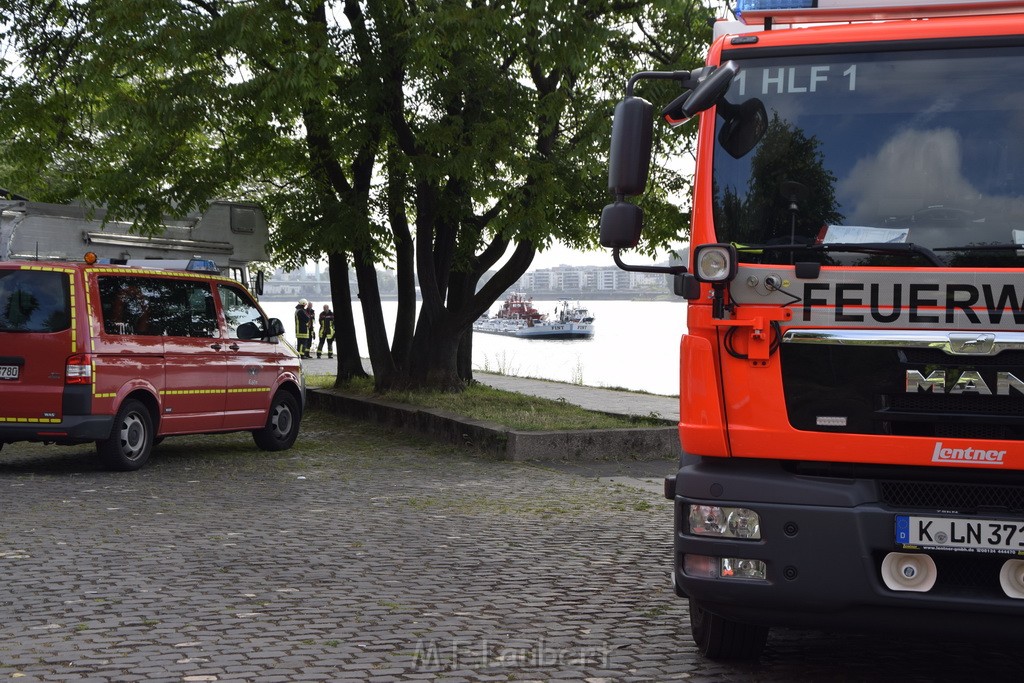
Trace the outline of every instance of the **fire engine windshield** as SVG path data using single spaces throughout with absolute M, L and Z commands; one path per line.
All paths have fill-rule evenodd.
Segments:
M 818 261 L 827 265 L 901 265 L 971 267 L 1024 267 L 1024 212 L 1024 63 L 1022 47 L 966 48 L 921 51 L 888 51 L 743 58 L 729 53 L 741 68 L 718 112 L 718 144 L 714 157 L 713 208 L 718 241 L 736 243 L 745 262 Z M 730 144 L 729 137 L 744 127 L 729 117 L 753 107 L 764 106 L 755 146 L 735 159 L 733 154 L 750 146 Z

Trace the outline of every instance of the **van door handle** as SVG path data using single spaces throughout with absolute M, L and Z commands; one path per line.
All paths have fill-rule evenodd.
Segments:
M 218 343 L 216 343 L 209 345 L 212 349 L 217 351 L 221 350 L 222 346 Z
M 227 347 L 233 351 L 238 351 L 240 348 L 237 344 L 233 343 Z

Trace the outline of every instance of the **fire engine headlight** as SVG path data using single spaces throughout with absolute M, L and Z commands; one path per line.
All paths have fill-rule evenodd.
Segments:
M 694 259 L 694 276 L 698 281 L 710 283 L 728 282 L 735 278 L 737 270 L 737 253 L 735 247 L 730 244 L 709 244 L 696 247 Z
M 726 507 L 706 505 L 689 505 L 689 532 L 694 535 L 757 540 L 761 539 L 759 514 L 749 509 L 737 507 Z

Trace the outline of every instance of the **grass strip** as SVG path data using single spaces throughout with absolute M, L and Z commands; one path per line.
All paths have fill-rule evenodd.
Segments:
M 309 388 L 336 388 L 349 394 L 366 396 L 398 403 L 441 410 L 474 419 L 490 421 L 513 429 L 525 431 L 555 431 L 653 427 L 663 427 L 672 423 L 652 416 L 621 416 L 589 411 L 563 400 L 554 400 L 500 390 L 481 383 L 475 383 L 460 393 L 417 391 L 392 391 L 375 394 L 372 378 L 357 378 L 339 387 L 334 387 L 334 375 L 307 375 L 306 381 Z

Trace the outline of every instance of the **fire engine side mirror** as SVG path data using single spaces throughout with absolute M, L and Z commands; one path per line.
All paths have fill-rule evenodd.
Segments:
M 259 296 L 263 295 L 264 291 L 264 274 L 262 270 L 258 270 L 256 273 L 255 284 L 254 282 L 255 290 L 255 294 Z
M 622 100 L 616 107 L 614 115 L 609 157 L 609 171 L 608 190 L 617 197 L 640 195 L 645 189 L 650 166 L 653 134 L 653 105 L 642 98 L 629 96 Z
M 607 248 L 633 248 L 638 244 L 642 229 L 643 217 L 643 211 L 639 206 L 623 201 L 617 201 L 605 206 L 602 212 L 600 227 L 600 244 Z
M 714 105 L 723 99 L 739 69 L 738 65 L 732 61 L 727 61 L 701 80 L 692 90 L 685 92 L 663 108 L 662 115 L 671 125 L 678 125 L 686 121 L 690 118 Z
M 740 159 L 751 151 L 764 136 L 768 127 L 768 118 L 766 110 L 762 102 L 756 98 L 751 98 L 739 105 L 734 105 L 723 99 L 718 103 L 717 113 L 725 120 L 718 136 L 718 141 L 722 148 L 735 159 Z

